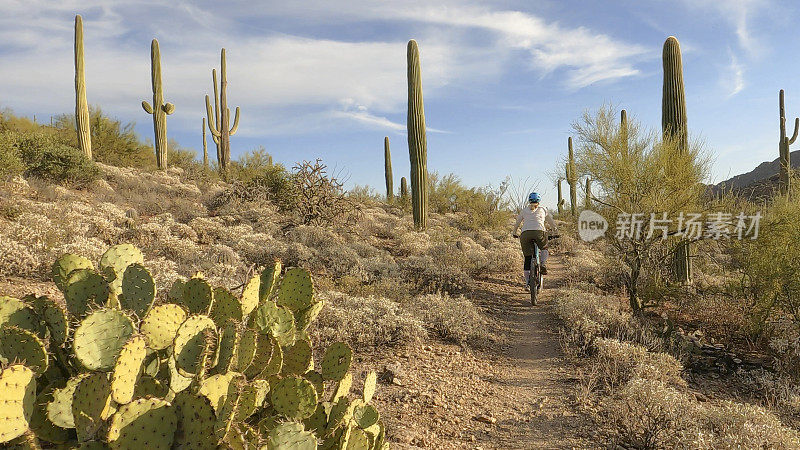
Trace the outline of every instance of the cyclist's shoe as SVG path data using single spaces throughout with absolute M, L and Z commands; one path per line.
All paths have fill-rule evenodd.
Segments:
M 545 265 L 541 265 L 540 268 L 542 276 L 547 274 L 547 269 Z

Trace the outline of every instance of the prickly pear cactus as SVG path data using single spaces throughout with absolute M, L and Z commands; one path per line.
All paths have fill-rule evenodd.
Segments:
M 268 333 L 275 337 L 282 346 L 288 346 L 293 344 L 296 337 L 296 329 L 294 317 L 291 311 L 287 308 L 278 305 L 272 302 L 266 302 L 254 311 L 254 323 L 259 328 L 262 333 Z
M 267 438 L 267 448 L 270 450 L 284 449 L 303 450 L 317 450 L 317 440 L 314 434 L 304 430 L 303 425 L 295 422 L 286 422 L 271 430 Z
M 107 373 L 95 372 L 82 380 L 78 384 L 73 395 L 72 406 L 72 414 L 79 442 L 84 442 L 93 440 L 107 418 L 113 413 L 111 402 L 111 383 Z
M 140 330 L 147 341 L 147 346 L 154 350 L 162 350 L 172 345 L 175 337 L 181 325 L 186 319 L 187 313 L 181 306 L 173 304 L 162 304 L 151 309 L 140 325 Z
M 14 326 L 35 332 L 39 329 L 37 316 L 34 308 L 22 301 L 11 297 L 4 296 L 0 296 L 0 326 Z
M 121 404 L 132 402 L 137 382 L 139 378 L 146 355 L 146 345 L 145 340 L 141 335 L 136 335 L 126 342 L 120 352 L 112 373 L 111 386 L 112 397 L 115 402 Z
M 21 364 L 15 364 L 7 367 L 0 374 L 0 405 L 2 405 L 2 420 L 0 420 L 0 443 L 8 442 L 24 434 L 29 429 L 29 422 L 34 411 L 36 394 L 35 372 Z
M 81 322 L 74 334 L 74 354 L 84 367 L 90 370 L 100 370 L 107 371 L 113 369 L 120 351 L 133 334 L 134 330 L 134 322 L 122 311 L 110 309 L 102 309 L 92 313 Z
M 0 357 L 7 361 L 23 363 L 27 367 L 33 371 L 37 377 L 42 375 L 48 369 L 48 353 L 44 342 L 33 333 L 27 330 L 21 328 L 10 326 L 0 327 Z
M 197 396 L 185 391 L 177 394 L 173 402 L 177 417 L 178 427 L 176 431 L 174 444 L 180 448 L 203 448 L 215 441 L 214 432 L 214 426 L 216 419 L 215 411 L 208 399 L 202 396 Z
M 122 276 L 120 304 L 123 308 L 134 312 L 138 317 L 143 318 L 151 308 L 156 297 L 156 289 L 154 280 L 148 270 L 141 263 L 132 263 L 124 271 Z
M 325 352 L 321 367 L 323 377 L 327 380 L 333 380 L 337 381 L 342 380 L 349 369 L 352 359 L 352 351 L 348 345 L 342 342 L 338 342 L 331 345 Z
M 297 420 L 301 420 L 311 416 L 317 408 L 317 395 L 316 390 L 311 382 L 301 377 L 295 376 L 287 376 L 276 383 L 272 388 L 270 392 L 271 400 L 272 405 L 278 413 L 289 419 Z
M 143 264 L 143 254 L 139 249 L 130 244 L 120 244 L 111 247 L 102 255 L 100 262 L 100 267 L 103 273 L 108 279 L 111 290 L 120 294 L 124 273 L 127 267 L 132 264 Z
M 179 373 L 185 376 L 191 376 L 197 373 L 200 368 L 199 365 L 200 357 L 204 350 L 206 337 L 203 331 L 208 330 L 216 334 L 216 327 L 213 321 L 208 316 L 200 315 L 195 315 L 187 318 L 180 327 L 175 337 L 173 355 Z
M 66 253 L 55 261 L 52 267 L 52 279 L 59 289 L 63 291 L 66 287 L 65 284 L 68 276 L 73 270 L 82 269 L 94 269 L 94 266 L 90 260 L 82 256 Z
M 153 398 L 146 398 L 137 400 L 122 406 L 111 418 L 107 439 L 111 449 L 123 449 L 127 450 L 141 448 L 143 443 L 146 443 L 146 449 L 169 450 L 172 446 L 177 426 L 177 417 L 174 407 L 164 400 Z

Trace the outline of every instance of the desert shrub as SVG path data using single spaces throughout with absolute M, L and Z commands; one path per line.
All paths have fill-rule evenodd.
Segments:
M 631 319 L 631 314 L 621 308 L 617 299 L 613 297 L 600 295 L 578 289 L 562 289 L 557 292 L 556 312 L 560 319 L 564 321 L 569 342 L 583 352 L 587 352 L 593 344 L 594 338 L 615 335 L 627 326 Z
M 296 197 L 291 175 L 283 165 L 276 164 L 261 167 L 257 170 L 252 167 L 239 171 L 233 170 L 232 180 L 229 187 L 219 192 L 209 201 L 208 206 L 211 210 L 218 210 L 224 207 L 239 207 L 242 203 L 256 202 L 272 202 L 283 210 L 291 210 L 296 202 Z
M 431 256 L 412 256 L 401 260 L 400 266 L 405 278 L 415 284 L 416 292 L 427 293 L 432 293 L 443 292 L 455 294 L 465 291 L 471 285 L 472 281 L 468 274 L 458 267 L 443 265 L 436 261 Z
M 645 347 L 613 339 L 600 338 L 595 341 L 596 353 L 595 358 L 602 378 L 609 391 L 613 392 L 617 387 L 622 385 L 632 378 L 641 378 L 660 381 L 675 386 L 685 386 L 685 382 L 680 375 L 684 367 L 673 357 L 665 353 L 655 352 L 648 352 Z
M 106 116 L 99 107 L 90 107 L 90 131 L 92 143 L 92 154 L 94 161 L 116 166 L 133 167 L 144 169 L 154 169 L 156 165 L 153 146 L 141 141 L 135 131 L 135 123 L 131 122 L 124 125 L 119 120 Z M 54 122 L 54 127 L 59 130 L 69 139 L 67 143 L 77 148 L 77 138 L 75 132 L 75 114 L 64 114 L 57 117 Z M 173 158 L 170 153 L 169 158 Z
M 621 266 L 620 275 L 627 291 L 632 310 L 638 314 L 644 307 L 655 306 L 651 299 L 639 294 L 642 282 L 655 275 L 651 269 L 669 266 L 672 243 L 657 233 L 648 233 L 653 220 L 664 214 L 671 219 L 679 213 L 700 209 L 701 197 L 706 187 L 701 183 L 708 173 L 709 161 L 701 146 L 694 142 L 686 149 L 678 139 L 661 139 L 660 133 L 642 132 L 637 122 L 629 118 L 626 129 L 621 128 L 612 109 L 605 106 L 595 114 L 587 112 L 573 127 L 577 137 L 576 162 L 579 175 L 589 175 L 595 187 L 595 197 L 600 200 L 595 209 L 611 224 L 617 224 L 620 211 L 641 215 L 641 232 L 635 232 L 635 227 L 629 225 L 627 231 L 613 229 L 607 234 L 614 254 Z M 669 232 L 675 232 L 678 225 L 677 221 L 669 226 Z
M 256 178 L 262 177 L 264 173 L 274 166 L 273 158 L 266 150 L 263 146 L 257 148 L 243 154 L 229 164 L 227 176 L 229 182 L 238 181 L 243 183 L 247 183 Z
M 385 200 L 385 196 L 378 193 L 375 189 L 370 186 L 366 185 L 356 185 L 348 191 L 347 195 L 351 198 L 357 201 L 366 203 L 370 203 L 377 202 Z
M 710 405 L 700 409 L 698 419 L 704 429 L 697 446 L 712 449 L 741 449 L 746 448 L 753 449 L 758 448 L 767 449 L 793 449 L 800 448 L 800 438 L 796 430 L 783 426 L 778 418 L 773 414 L 761 407 L 729 401 L 723 401 L 718 404 Z
M 432 334 L 446 341 L 462 345 L 481 346 L 488 344 L 494 340 L 491 330 L 491 324 L 488 319 L 475 304 L 465 297 L 452 297 L 446 294 L 427 294 L 413 299 L 414 305 L 426 328 L 430 330 Z
M 367 347 L 379 348 L 411 344 L 424 339 L 426 333 L 421 320 L 413 315 L 410 309 L 386 298 L 376 297 L 355 297 L 335 292 L 329 292 L 321 295 L 326 304 L 309 333 L 322 345 L 339 340 L 349 343 L 356 349 Z
M 67 183 L 75 185 L 84 185 L 98 178 L 100 174 L 99 168 L 78 149 L 62 143 L 52 136 L 42 133 L 36 133 L 25 135 L 17 135 L 14 145 L 18 150 L 25 167 L 25 175 L 39 178 L 59 183 Z
M 22 174 L 24 170 L 24 165 L 18 150 L 15 145 L 15 134 L 7 132 L 0 132 L 0 181 L 7 181 L 15 176 Z
M 316 225 L 329 225 L 346 223 L 355 221 L 360 217 L 361 209 L 359 204 L 348 196 L 344 190 L 342 181 L 335 176 L 327 173 L 327 167 L 318 158 L 315 162 L 303 161 L 294 166 L 292 170 L 292 178 L 295 196 L 295 202 L 291 210 L 301 223 Z
M 509 185 L 509 180 L 505 180 L 498 187 L 488 186 L 473 188 L 467 188 L 458 176 L 452 173 L 442 176 L 434 172 L 429 174 L 428 179 L 429 189 L 428 193 L 429 209 L 440 214 L 451 213 L 460 213 L 458 223 L 464 229 L 471 230 L 504 227 L 511 216 L 510 205 L 505 195 Z
M 685 444 L 693 440 L 697 426 L 693 419 L 696 403 L 690 395 L 681 392 L 659 381 L 636 378 L 632 380 L 616 394 L 604 402 L 602 412 L 603 421 L 611 427 L 612 441 L 632 448 L 645 449 L 694 448 Z

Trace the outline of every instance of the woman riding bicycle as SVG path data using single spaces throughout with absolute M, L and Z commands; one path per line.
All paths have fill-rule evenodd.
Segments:
M 524 262 L 523 271 L 526 291 L 529 289 L 529 285 L 532 260 L 535 244 L 540 250 L 540 265 L 542 275 L 547 273 L 545 264 L 549 253 L 547 247 L 548 244 L 546 222 L 557 235 L 557 226 L 550 212 L 544 207 L 540 205 L 541 196 L 538 193 L 534 192 L 528 196 L 529 208 L 523 208 L 517 217 L 515 225 L 512 231 L 513 237 L 519 238 L 524 257 Z M 521 234 L 517 234 L 521 224 L 522 226 Z

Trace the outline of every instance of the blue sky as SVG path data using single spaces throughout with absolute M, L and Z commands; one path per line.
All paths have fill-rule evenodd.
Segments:
M 84 18 L 88 100 L 123 121 L 135 121 L 142 137 L 152 136 L 152 123 L 139 104 L 150 97 L 149 46 L 153 36 L 160 40 L 165 96 L 178 109 L 168 120 L 168 134 L 186 147 L 201 150 L 201 120 L 205 114 L 204 95 L 211 92 L 211 67 L 218 67 L 220 47 L 228 49 L 229 105 L 242 107 L 240 131 L 231 141 L 234 156 L 262 145 L 284 164 L 320 157 L 331 167 L 349 176 L 350 184 L 368 184 L 383 191 L 383 136 L 390 136 L 395 178 L 407 174 L 405 49 L 408 39 L 415 38 L 420 45 L 427 125 L 429 170 L 457 173 L 469 185 L 497 184 L 506 177 L 538 179 L 547 201 L 554 202 L 555 194 L 549 175 L 565 153 L 572 122 L 587 108 L 594 110 L 607 102 L 623 109 L 649 127 L 660 127 L 661 89 L 661 48 L 666 36 L 676 35 L 682 46 L 690 133 L 702 139 L 715 158 L 711 181 L 720 181 L 777 157 L 777 90 L 787 89 L 787 115 L 800 115 L 799 40 L 794 38 L 799 5 L 792 1 L 762 0 L 477 1 L 471 0 L 415 1 L 208 1 L 0 0 L 0 106 L 43 120 L 74 109 L 72 38 L 73 17 L 79 12 Z

